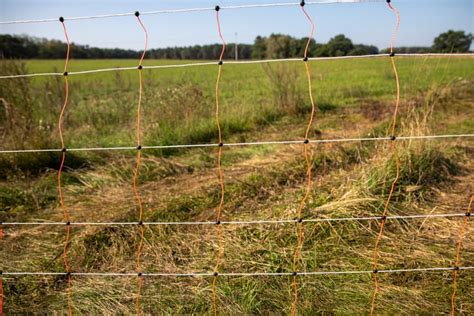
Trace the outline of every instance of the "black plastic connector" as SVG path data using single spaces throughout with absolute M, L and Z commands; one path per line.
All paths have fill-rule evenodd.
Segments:
M 67 151 L 67 150 L 64 146 L 61 150 L 62 153 L 63 151 L 63 153 Z
M 377 274 L 378 272 L 377 268 L 376 270 L 375 268 L 373 271 L 374 274 Z
M 141 219 L 138 223 L 139 226 L 142 226 L 143 225 L 143 221 Z
M 298 221 L 298 223 L 302 223 L 303 222 L 303 218 L 299 218 Z
M 307 62 L 308 61 L 308 57 L 306 55 L 303 59 L 304 62 Z
M 141 144 L 140 146 L 139 144 L 136 148 L 137 150 L 141 150 L 142 148 Z
M 303 7 L 305 6 L 305 1 L 304 0 L 300 2 L 300 6 Z
M 391 0 L 386 0 L 387 3 L 391 3 Z
M 454 272 L 455 271 L 459 271 L 460 270 L 459 266 L 454 266 L 456 267 L 453 267 Z
M 140 12 L 138 11 L 137 11 L 133 14 L 137 17 L 141 16 L 140 15 Z
M 64 77 L 68 76 L 68 72 L 66 70 L 63 74 L 63 76 L 66 76 Z
M 223 147 L 224 145 L 222 142 L 218 144 L 218 147 Z
M 218 11 L 220 10 L 220 6 L 218 5 L 215 6 L 215 11 L 219 12 Z
M 395 56 L 395 52 L 391 52 L 393 53 L 389 53 L 391 54 L 388 56 L 393 57 Z
M 307 139 L 305 139 L 304 142 L 304 144 L 309 144 L 309 140 Z
M 213 275 L 215 277 L 219 276 L 218 275 L 218 272 L 214 272 Z
M 66 272 L 66 275 L 69 279 L 71 276 L 71 272 Z
M 59 17 L 59 20 L 62 24 L 64 22 L 64 18 L 63 17 Z
M 66 221 L 66 226 L 70 226 L 71 224 L 69 220 L 67 223 Z
M 216 220 L 216 225 L 220 225 L 221 223 L 221 221 L 219 219 L 217 222 Z
M 143 68 L 142 64 L 141 66 L 140 64 L 137 68 L 139 69 L 137 70 L 142 70 Z
M 466 217 L 470 217 L 471 215 L 471 213 L 470 212 L 466 212 L 465 215 Z
M 387 218 L 387 216 L 383 215 L 385 216 L 381 216 L 381 220 L 385 221 Z
M 139 272 L 138 275 L 138 277 L 142 277 L 142 272 Z
M 297 271 L 293 272 L 293 276 L 297 276 L 297 272 L 295 272 Z
M 223 61 L 221 60 L 219 60 L 218 63 L 218 65 L 223 65 Z
M 396 136 L 394 135 L 392 135 L 390 139 L 393 141 L 397 140 L 396 139 Z

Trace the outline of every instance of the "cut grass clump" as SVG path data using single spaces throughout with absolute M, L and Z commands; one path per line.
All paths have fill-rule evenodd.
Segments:
M 416 191 L 420 193 L 433 187 L 439 187 L 451 181 L 452 177 L 459 174 L 463 170 L 454 157 L 456 154 L 450 154 L 445 151 L 443 152 L 437 147 L 426 144 L 418 143 L 414 146 L 409 144 L 407 148 L 403 148 L 403 144 L 396 144 L 397 148 L 400 169 L 400 173 L 396 187 L 396 192 Z M 368 187 L 371 193 L 377 195 L 387 193 L 396 174 L 396 163 L 390 152 L 387 152 L 391 160 L 383 162 L 379 168 L 373 169 L 368 182 Z
M 35 179 L 30 179 L 29 183 L 21 186 L 0 185 L 0 215 L 3 222 L 7 219 L 14 218 L 18 220 L 27 216 L 34 215 L 48 208 L 54 207 L 57 201 L 57 185 L 55 177 L 49 176 L 45 176 Z
M 34 177 L 42 174 L 49 170 L 59 170 L 61 163 L 62 153 L 51 152 L 53 153 L 25 153 L 6 155 L 2 155 L 0 158 L 0 179 L 4 179 L 20 177 Z M 91 161 L 83 155 L 78 155 L 71 152 L 67 153 L 63 168 L 63 171 L 83 169 L 91 165 Z
M 211 208 L 213 200 L 209 196 L 205 195 L 200 195 L 198 196 L 184 196 L 177 198 L 171 198 L 168 203 L 164 206 L 162 210 L 156 210 L 152 212 L 149 216 L 151 221 L 183 221 L 195 218 L 203 213 L 204 210 Z
M 80 240 L 75 241 L 74 247 L 75 253 L 72 260 L 74 266 L 80 267 L 85 271 L 103 271 L 113 269 L 114 263 L 110 258 L 117 257 L 132 257 L 136 256 L 135 249 L 131 249 L 128 245 L 129 242 L 134 241 L 138 238 L 138 228 L 125 229 L 122 227 L 105 227 L 88 231 Z

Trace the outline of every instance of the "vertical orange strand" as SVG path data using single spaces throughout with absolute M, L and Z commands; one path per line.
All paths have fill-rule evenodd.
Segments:
M 304 8 L 304 6 L 301 6 L 302 11 L 311 25 L 311 32 L 306 45 L 304 53 L 304 59 L 308 85 L 308 90 L 312 108 L 305 134 L 304 153 L 304 157 L 307 169 L 306 173 L 307 177 L 307 182 L 306 191 L 304 196 L 300 203 L 297 214 L 298 216 L 298 242 L 293 255 L 293 281 L 294 299 L 291 308 L 291 315 L 295 315 L 298 298 L 297 281 L 297 258 L 303 243 L 303 236 L 302 213 L 304 207 L 311 191 L 312 185 L 311 177 L 312 179 L 311 163 L 308 151 L 309 139 L 308 139 L 314 116 L 315 109 L 315 105 L 312 93 L 312 89 L 311 76 L 307 59 L 307 55 L 310 43 L 314 34 L 315 26 L 311 18 Z
M 218 133 L 218 139 L 219 143 L 218 150 L 218 158 L 217 165 L 219 182 L 221 189 L 221 196 L 218 208 L 216 210 L 216 217 L 218 241 L 218 253 L 214 270 L 214 277 L 212 285 L 212 290 L 214 315 L 217 315 L 217 299 L 216 290 L 218 269 L 220 264 L 223 253 L 222 228 L 220 224 L 220 220 L 224 202 L 225 192 L 221 162 L 222 154 L 222 133 L 219 118 L 219 86 L 222 70 L 222 62 L 226 46 L 226 44 L 221 32 L 219 17 L 219 10 L 216 6 L 216 21 L 218 34 L 222 42 L 222 49 L 219 57 L 218 72 L 215 91 L 216 99 L 216 109 L 215 116 Z
M 379 232 L 376 239 L 373 254 L 374 287 L 374 291 L 372 299 L 370 315 L 373 315 L 375 308 L 375 302 L 377 294 L 379 290 L 379 284 L 377 274 L 377 258 L 378 248 L 383 232 L 385 224 L 385 220 L 389 204 L 399 177 L 400 166 L 399 165 L 399 160 L 395 145 L 395 138 L 392 138 L 391 145 L 391 149 L 396 165 L 396 175 L 392 183 L 388 197 L 385 203 Z M 397 23 L 392 38 L 390 49 L 392 66 L 395 75 L 397 92 L 396 97 L 396 103 L 393 116 L 392 131 L 392 137 L 395 137 L 397 117 L 400 101 L 400 85 L 399 78 L 393 54 L 393 49 L 400 23 L 400 12 L 396 9 L 388 2 L 388 7 L 397 15 Z
M 142 281 L 141 262 L 141 255 L 144 239 L 144 227 L 142 222 L 143 216 L 143 209 L 141 199 L 137 187 L 138 175 L 141 158 L 141 114 L 142 92 L 143 88 L 142 75 L 142 65 L 148 46 L 148 33 L 137 12 L 136 11 L 136 16 L 139 23 L 145 34 L 145 46 L 138 65 L 139 83 L 139 94 L 137 110 L 137 156 L 136 165 L 133 178 L 133 188 L 135 196 L 139 209 L 140 242 L 137 251 L 137 262 L 138 282 L 138 286 L 136 296 L 136 306 L 137 314 L 141 316 L 142 312 L 140 302 L 140 298 L 143 279 Z
M 467 211 L 462 225 L 459 234 L 457 245 L 457 250 L 455 266 L 453 281 L 453 292 L 451 300 L 451 315 L 454 316 L 455 314 L 455 301 L 457 289 L 457 274 L 460 261 L 462 241 L 464 238 L 467 227 L 468 221 L 471 214 L 471 210 L 472 204 L 474 201 L 474 194 L 471 196 Z
M 67 259 L 67 253 L 70 237 L 69 214 L 64 202 L 61 184 L 61 176 L 65 161 L 66 156 L 66 152 L 65 143 L 63 135 L 63 119 L 65 110 L 67 105 L 69 94 L 69 86 L 67 74 L 67 69 L 69 60 L 70 52 L 70 43 L 66 27 L 62 20 L 61 23 L 67 43 L 67 50 L 64 68 L 65 90 L 65 99 L 59 117 L 58 125 L 58 129 L 60 137 L 62 149 L 62 157 L 60 166 L 57 177 L 59 197 L 60 199 L 61 207 L 63 211 L 63 221 L 66 222 L 66 238 L 63 250 L 63 260 L 67 275 L 68 280 L 67 283 L 67 292 L 68 314 L 72 316 L 71 295 L 71 280 L 70 271 Z

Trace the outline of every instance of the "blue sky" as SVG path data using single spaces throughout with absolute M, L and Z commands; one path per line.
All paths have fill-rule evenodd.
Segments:
M 0 0 L 0 20 L 32 19 L 130 12 L 179 8 L 208 7 L 216 4 L 225 5 L 277 2 L 289 2 L 293 0 L 216 0 L 212 1 L 196 0 L 167 1 L 147 0 Z M 315 39 L 319 42 L 326 42 L 335 35 L 343 33 L 356 43 L 373 44 L 381 48 L 387 47 L 395 24 L 395 17 L 384 1 L 371 3 L 308 5 L 307 10 L 316 23 Z M 436 35 L 449 29 L 462 30 L 474 33 L 474 0 L 393 0 L 392 2 L 401 12 L 402 19 L 397 46 L 429 46 Z M 309 26 L 299 7 L 289 7 L 248 9 L 220 11 L 223 34 L 228 42 L 234 42 L 236 32 L 239 42 L 251 43 L 257 35 L 268 35 L 272 33 L 283 33 L 299 37 L 308 36 Z M 151 48 L 213 43 L 219 42 L 215 24 L 215 12 L 203 12 L 143 16 L 142 20 L 149 31 Z M 100 47 L 114 47 L 138 49 L 143 48 L 143 34 L 134 16 L 125 17 L 93 20 L 71 21 L 67 22 L 71 40 L 76 43 Z M 0 26 L 0 33 L 20 34 L 64 40 L 60 23 L 47 23 Z

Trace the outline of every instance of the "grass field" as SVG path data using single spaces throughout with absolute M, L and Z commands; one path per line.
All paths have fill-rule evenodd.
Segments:
M 263 140 L 302 140 L 310 108 L 303 62 L 265 65 L 224 65 L 220 88 L 221 118 L 224 142 L 245 142 Z M 373 59 L 310 62 L 317 109 L 311 139 L 386 136 L 395 103 L 395 81 L 389 58 Z M 388 143 L 353 143 L 311 145 L 314 186 L 304 212 L 304 218 L 380 216 L 395 172 Z M 304 192 L 305 170 L 302 145 L 224 147 L 222 162 L 226 187 L 223 220 L 293 219 Z M 474 58 L 417 58 L 397 57 L 402 97 L 397 135 L 474 134 Z M 402 170 L 389 210 L 389 215 L 464 213 L 474 189 L 474 142 L 470 138 L 445 140 L 396 142 Z M 143 145 L 195 144 L 217 142 L 214 93 L 217 65 L 174 69 L 143 70 L 144 90 L 142 121 Z M 221 193 L 216 174 L 217 148 L 144 151 L 138 189 L 144 203 L 144 221 L 213 221 Z M 70 98 L 64 123 L 66 147 L 134 146 L 139 77 L 136 71 L 70 76 Z M 62 186 L 71 221 L 137 221 L 138 213 L 131 188 L 136 151 L 68 153 Z M 0 148 L 60 148 L 56 122 L 64 99 L 64 78 L 44 77 L 28 80 L 0 80 Z M 0 215 L 2 221 L 62 221 L 56 181 L 61 153 L 0 155 Z M 391 269 L 453 266 L 462 217 L 388 221 L 379 251 L 379 269 Z M 372 270 L 372 251 L 380 224 L 374 221 L 325 223 L 304 223 L 304 245 L 298 263 L 300 271 Z M 294 223 L 223 227 L 224 254 L 220 272 L 290 272 L 298 234 Z M 147 226 L 141 266 L 146 272 L 210 272 L 214 267 L 218 247 L 215 226 Z M 381 274 L 376 310 L 377 314 L 444 314 L 451 311 L 453 272 L 438 272 Z M 73 227 L 68 259 L 73 272 L 136 272 L 136 253 L 140 237 L 138 227 Z M 368 314 L 374 286 L 372 274 L 299 277 L 299 314 Z M 62 254 L 66 233 L 64 227 L 4 227 L 1 243 L 0 268 L 4 271 L 64 271 Z M 219 277 L 217 285 L 219 314 L 289 314 L 292 300 L 292 277 Z M 212 314 L 211 277 L 180 278 L 144 278 L 141 303 L 145 314 Z M 134 314 L 137 277 L 73 277 L 71 290 L 72 312 L 84 314 Z M 3 277 L 5 314 L 67 312 L 67 280 L 63 277 Z M 474 313 L 474 274 L 471 270 L 459 272 L 456 312 L 468 315 Z M 62 71 L 63 61 L 34 61 L 23 64 L 0 61 L 1 73 Z M 134 60 L 71 60 L 69 71 L 136 65 Z M 469 225 L 463 244 L 461 266 L 474 266 L 474 225 Z M 147 60 L 145 66 L 166 62 Z

